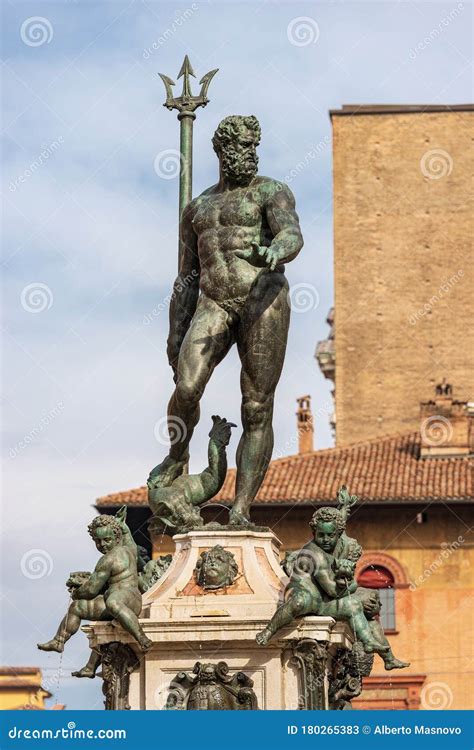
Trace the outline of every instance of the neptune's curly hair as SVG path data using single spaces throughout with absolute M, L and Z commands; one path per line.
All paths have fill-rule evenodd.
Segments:
M 252 131 L 254 136 L 256 145 L 260 144 L 261 132 L 260 124 L 254 115 L 248 116 L 233 115 L 227 117 L 221 121 L 214 134 L 212 141 L 215 153 L 219 154 L 225 146 L 233 142 L 244 127 Z

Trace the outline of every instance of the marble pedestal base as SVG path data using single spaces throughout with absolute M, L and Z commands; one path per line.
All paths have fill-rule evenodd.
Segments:
M 259 709 L 329 708 L 328 689 L 334 659 L 352 647 L 353 637 L 349 627 L 328 617 L 306 617 L 281 632 L 264 647 L 257 646 L 255 636 L 268 622 L 282 598 L 287 579 L 279 564 L 279 541 L 272 532 L 242 531 L 209 531 L 203 530 L 175 536 L 176 550 L 171 565 L 162 578 L 143 596 L 143 609 L 140 621 L 146 634 L 153 642 L 153 647 L 145 654 L 141 653 L 132 639 L 115 623 L 96 622 L 84 628 L 92 647 L 98 648 L 112 642 L 127 644 L 138 658 L 138 665 L 131 659 L 130 663 L 134 669 L 127 679 L 128 703 L 133 710 L 161 710 L 168 706 L 176 675 L 181 672 L 192 674 L 196 662 L 214 664 L 226 662 L 230 675 L 241 672 L 253 681 L 253 688 Z M 238 566 L 238 574 L 233 583 L 225 588 L 209 592 L 196 584 L 194 570 L 202 552 L 210 549 L 218 544 L 233 554 Z M 186 698 L 179 707 L 186 708 Z

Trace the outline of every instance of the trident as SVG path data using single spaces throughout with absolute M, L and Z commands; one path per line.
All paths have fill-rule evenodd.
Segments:
M 177 78 L 183 77 L 183 87 L 181 96 L 174 98 L 172 88 L 175 84 L 174 80 L 163 74 L 159 74 L 165 86 L 166 92 L 166 100 L 163 106 L 170 110 L 177 109 L 178 113 L 177 117 L 180 122 L 180 156 L 181 162 L 179 192 L 179 219 L 180 221 L 184 207 L 192 200 L 192 170 L 193 122 L 196 117 L 195 110 L 199 107 L 205 107 L 209 101 L 207 93 L 211 80 L 219 69 L 210 70 L 200 81 L 201 89 L 199 95 L 195 96 L 191 94 L 190 76 L 196 77 L 187 55 L 186 54 Z M 181 255 L 181 242 L 180 244 L 180 257 Z

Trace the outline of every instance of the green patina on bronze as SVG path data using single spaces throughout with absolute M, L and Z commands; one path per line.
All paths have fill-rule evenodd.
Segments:
M 278 609 L 265 629 L 258 634 L 256 640 L 260 645 L 264 645 L 283 627 L 292 623 L 295 618 L 307 615 L 321 615 L 347 621 L 353 629 L 356 640 L 361 643 L 365 653 L 378 653 L 384 661 L 386 670 L 406 667 L 410 664 L 395 659 L 380 622 L 376 617 L 380 611 L 380 599 L 377 591 L 358 587 L 354 577 L 356 564 L 362 553 L 362 549 L 355 539 L 348 537 L 345 532 L 348 514 L 357 497 L 351 496 L 344 486 L 338 493 L 338 507 L 322 507 L 315 512 L 310 523 L 314 538 L 292 558 L 286 560 L 284 564 L 290 579 L 285 591 L 285 601 Z
M 125 522 L 126 509 L 122 509 L 116 516 L 102 515 L 95 518 L 89 526 L 89 532 L 98 550 L 102 555 L 90 576 L 84 581 L 84 574 L 69 576 L 68 585 L 72 600 L 67 613 L 61 622 L 55 636 L 49 641 L 37 645 L 41 650 L 62 652 L 66 641 L 79 629 L 82 620 L 117 620 L 126 631 L 130 633 L 144 652 L 153 644 L 145 635 L 138 620 L 142 605 L 141 594 L 139 587 L 137 560 L 137 547 Z
M 170 328 L 167 350 L 176 385 L 168 409 L 171 444 L 169 455 L 152 473 L 155 480 L 158 473 L 167 487 L 181 473 L 188 459 L 188 446 L 199 417 L 199 404 L 205 388 L 215 368 L 224 358 L 235 342 L 241 362 L 242 419 L 243 431 L 237 450 L 236 497 L 230 516 L 231 526 L 248 525 L 250 508 L 267 470 L 273 447 L 272 421 L 275 389 L 280 377 L 286 349 L 290 310 L 284 266 L 298 255 L 303 243 L 293 196 L 287 185 L 273 179 L 257 175 L 257 147 L 261 136 L 259 121 L 253 116 L 229 116 L 221 122 L 213 136 L 213 146 L 219 160 L 219 181 L 185 206 L 180 223 L 180 266 L 170 305 Z M 176 438 L 176 424 L 184 426 Z
M 150 589 L 164 574 L 166 572 L 172 561 L 172 554 L 162 555 L 155 559 L 151 560 L 145 560 L 142 568 L 139 574 L 139 587 L 141 592 L 144 593 Z
M 38 649 L 63 653 L 65 643 L 78 631 L 82 620 L 117 621 L 136 641 L 144 652 L 152 646 L 152 641 L 145 636 L 138 620 L 142 605 L 141 594 L 162 576 L 171 562 L 171 554 L 152 561 L 143 556 L 144 549 L 137 546 L 126 523 L 126 506 L 122 506 L 115 516 L 101 515 L 95 518 L 89 526 L 89 532 L 101 556 L 93 572 L 79 571 L 71 573 L 66 584 L 72 600 L 55 636 L 47 642 L 38 644 Z M 100 652 L 92 649 L 87 666 L 71 674 L 78 677 L 94 677 L 101 660 Z
M 198 508 L 212 498 L 221 489 L 227 470 L 226 447 L 230 441 L 231 430 L 235 425 L 216 415 L 212 417 L 213 425 L 209 434 L 208 455 L 209 466 L 198 475 L 181 474 L 185 461 L 172 462 L 168 460 L 153 469 L 147 481 L 148 491 L 148 502 L 153 514 L 151 529 L 156 533 L 163 532 L 172 534 L 202 527 L 203 522 Z
M 221 661 L 216 664 L 196 662 L 191 675 L 183 671 L 178 673 L 171 682 L 166 706 L 166 710 L 258 710 L 257 697 L 253 689 L 253 680 L 241 670 L 231 676 L 227 662 Z
M 165 86 L 166 92 L 166 100 L 163 106 L 170 110 L 177 109 L 180 123 L 180 152 L 181 156 L 179 194 L 179 219 L 185 207 L 192 200 L 192 178 L 193 134 L 193 123 L 196 117 L 195 110 L 208 104 L 207 92 L 211 81 L 218 69 L 212 70 L 200 79 L 201 89 L 199 95 L 192 95 L 190 77 L 196 77 L 187 55 L 186 54 L 177 78 L 183 78 L 183 87 L 181 96 L 175 98 L 172 88 L 175 84 L 173 80 L 164 74 L 159 74 Z

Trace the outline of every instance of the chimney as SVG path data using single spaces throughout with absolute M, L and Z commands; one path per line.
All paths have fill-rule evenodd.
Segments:
M 298 408 L 296 413 L 297 417 L 297 428 L 299 444 L 298 450 L 300 454 L 305 453 L 313 452 L 313 439 L 314 431 L 313 418 L 311 410 L 311 395 L 307 395 L 302 397 L 297 398 Z
M 461 401 L 453 399 L 453 387 L 443 378 L 442 382 L 435 387 L 435 399 L 420 403 L 421 421 L 421 458 L 438 457 L 456 457 L 474 454 L 474 405 L 465 401 Z

